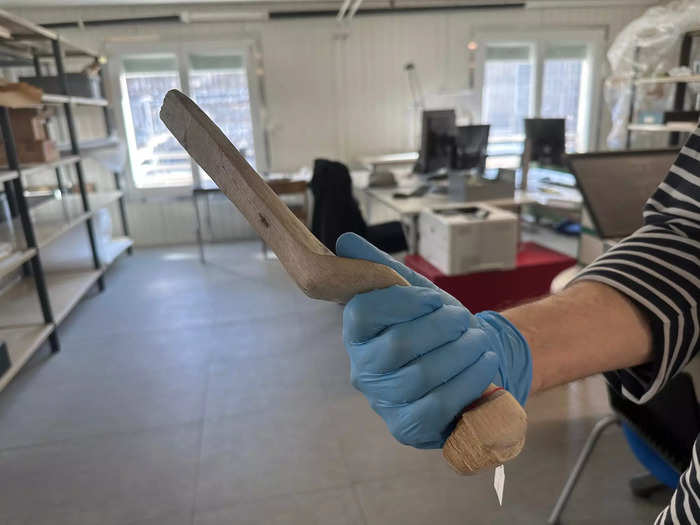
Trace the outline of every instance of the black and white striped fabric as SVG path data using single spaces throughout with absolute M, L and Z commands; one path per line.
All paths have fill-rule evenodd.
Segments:
M 612 286 L 633 300 L 648 316 L 654 339 L 654 357 L 652 362 L 637 367 L 605 373 L 607 381 L 628 399 L 638 403 L 644 403 L 653 397 L 700 349 L 700 326 L 698 312 L 700 297 L 700 131 L 696 130 L 683 148 L 667 176 L 647 202 L 644 211 L 644 226 L 597 259 L 578 276 L 576 280 L 593 280 Z M 700 441 L 695 441 L 692 464 L 681 477 L 680 483 L 669 505 L 657 518 L 656 524 L 700 523 Z

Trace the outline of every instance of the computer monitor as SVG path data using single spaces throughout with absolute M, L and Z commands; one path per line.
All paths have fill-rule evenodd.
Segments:
M 485 170 L 490 125 L 486 124 L 458 126 L 456 130 L 455 146 L 453 152 L 453 156 L 450 167 L 454 169 L 465 170 L 477 168 L 482 172 Z
M 526 141 L 529 148 L 529 160 L 544 166 L 562 166 L 565 149 L 565 119 L 561 118 L 532 118 L 524 120 Z
M 605 239 L 616 239 L 630 235 L 643 224 L 642 215 L 644 204 L 665 177 L 678 154 L 679 149 L 660 149 L 656 150 L 635 150 L 578 154 L 572 154 L 567 156 L 569 166 L 576 179 L 586 205 L 599 236 Z
M 431 173 L 449 166 L 456 135 L 456 116 L 453 108 L 443 110 L 427 110 L 422 112 L 422 121 L 421 146 L 416 171 L 420 173 Z

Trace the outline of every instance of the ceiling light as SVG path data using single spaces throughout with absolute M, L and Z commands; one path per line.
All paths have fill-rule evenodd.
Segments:
M 264 21 L 269 19 L 269 14 L 264 11 L 249 12 L 237 11 L 214 12 L 204 13 L 186 11 L 180 12 L 180 18 L 183 23 L 221 22 L 237 22 Z

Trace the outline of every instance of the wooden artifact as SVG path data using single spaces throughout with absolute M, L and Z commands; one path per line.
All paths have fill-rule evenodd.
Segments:
M 242 213 L 267 245 L 275 252 L 284 268 L 305 294 L 312 298 L 345 303 L 356 294 L 394 285 L 408 285 L 407 281 L 389 267 L 364 260 L 349 259 L 333 255 L 284 204 L 219 129 L 197 105 L 181 92 L 172 89 L 166 95 L 160 113 L 160 118 L 188 153 L 207 173 Z M 454 430 L 443 448 L 443 456 L 458 473 L 471 474 L 488 467 L 494 467 L 517 456 L 523 447 L 527 423 L 525 412 L 517 401 L 507 391 L 491 385 L 479 401 L 461 414 Z

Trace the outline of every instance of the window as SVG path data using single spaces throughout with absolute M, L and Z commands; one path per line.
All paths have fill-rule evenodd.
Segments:
M 252 117 L 248 83 L 244 60 L 241 55 L 191 55 L 189 78 L 190 95 L 217 124 L 250 164 L 256 166 Z M 200 177 L 208 178 L 200 168 Z
M 126 95 L 123 109 L 126 123 L 126 132 L 130 156 L 133 180 L 136 187 L 143 188 L 192 185 L 191 163 L 187 154 L 158 117 L 164 95 L 171 89 L 180 89 L 179 74 L 175 55 L 127 57 L 123 62 L 124 70 L 122 82 L 123 91 Z
M 163 98 L 168 90 L 177 88 L 189 95 L 217 124 L 253 167 L 257 166 L 251 97 L 244 53 L 190 53 L 178 48 L 177 52 L 145 55 L 129 55 L 122 58 L 121 90 L 124 96 L 122 106 L 133 180 L 137 188 L 185 187 L 210 178 L 201 170 L 193 171 L 193 161 L 160 120 L 159 113 Z
M 483 113 L 484 121 L 491 125 L 490 136 L 494 141 L 503 143 L 514 140 L 521 141 L 523 134 L 523 119 L 531 114 L 532 77 L 533 67 L 531 59 L 531 50 L 529 46 L 509 46 L 488 46 L 486 52 L 486 59 L 484 75 Z
M 527 117 L 566 118 L 566 151 L 585 151 L 592 138 L 592 130 L 596 115 L 591 114 L 590 108 L 598 94 L 590 87 L 596 85 L 592 78 L 595 70 L 592 61 L 597 59 L 603 40 L 602 35 L 595 31 L 571 31 L 573 32 L 536 35 L 484 35 L 479 38 L 487 43 L 483 48 L 482 121 L 491 124 L 489 156 L 518 156 L 522 151 L 524 136 L 523 119 Z
M 580 121 L 579 115 L 581 111 L 581 93 L 582 81 L 586 57 L 586 47 L 582 45 L 562 45 L 558 46 L 548 46 L 545 52 L 543 78 L 541 117 L 566 118 L 566 151 L 575 151 L 580 148 L 576 138 L 586 132 L 582 129 L 579 129 Z

